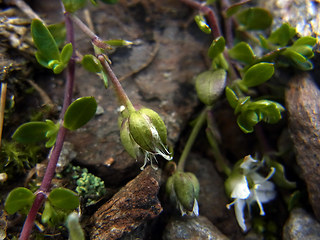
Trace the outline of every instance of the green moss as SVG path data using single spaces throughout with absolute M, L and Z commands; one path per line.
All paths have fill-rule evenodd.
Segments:
M 71 176 L 76 186 L 75 190 L 81 198 L 85 205 L 86 206 L 92 205 L 94 204 L 106 194 L 106 190 L 104 185 L 104 181 L 100 178 L 88 172 L 88 169 L 84 168 L 82 168 L 79 166 L 74 166 L 70 165 L 70 167 L 65 171 L 70 172 L 71 172 Z

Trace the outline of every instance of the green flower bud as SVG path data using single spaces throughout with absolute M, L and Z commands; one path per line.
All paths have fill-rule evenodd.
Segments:
M 182 215 L 198 215 L 199 213 L 198 205 L 197 198 L 198 200 L 200 186 L 198 181 L 196 177 L 193 173 L 187 172 L 188 173 L 178 171 L 168 178 L 166 185 L 166 190 L 169 195 L 172 202 L 175 202 Z
M 141 108 L 140 110 L 129 112 L 127 117 L 119 116 L 119 122 L 121 122 L 121 126 L 120 135 L 121 141 L 127 151 L 133 158 L 138 158 L 143 152 L 145 157 L 145 162 L 141 169 L 143 169 L 147 162 L 150 161 L 152 165 L 152 159 L 155 159 L 155 155 L 159 155 L 167 160 L 171 160 L 172 158 L 170 154 L 166 148 L 167 132 L 166 126 L 160 116 L 154 111 L 150 109 L 145 108 Z M 124 112 L 125 110 L 121 111 Z
M 132 157 L 136 159 L 138 157 L 140 150 L 139 152 L 139 147 L 134 140 L 131 135 L 129 130 L 129 126 L 128 119 L 125 119 L 122 123 L 122 125 L 120 131 L 120 138 L 123 145 L 125 149 L 129 154 Z

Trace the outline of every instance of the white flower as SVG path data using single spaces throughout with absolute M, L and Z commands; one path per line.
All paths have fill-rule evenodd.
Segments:
M 226 206 L 229 210 L 232 205 L 234 205 L 235 212 L 236 218 L 240 227 L 246 232 L 246 228 L 244 216 L 244 209 L 247 204 L 248 209 L 252 203 L 256 202 L 260 209 L 260 216 L 265 214 L 262 204 L 270 201 L 274 199 L 276 195 L 274 188 L 274 184 L 268 180 L 271 178 L 275 171 L 273 167 L 267 177 L 262 177 L 257 171 L 261 164 L 256 160 L 254 160 L 250 155 L 245 157 L 241 163 L 235 167 L 233 171 L 225 183 L 226 193 L 235 200 Z

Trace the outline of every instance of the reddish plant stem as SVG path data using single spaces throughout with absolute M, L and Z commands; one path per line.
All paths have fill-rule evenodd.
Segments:
M 220 36 L 221 36 L 221 32 L 219 24 L 215 14 L 213 10 L 209 7 L 201 3 L 195 1 L 189 0 L 179 0 L 182 2 L 187 5 L 200 11 L 204 14 L 210 27 L 212 31 L 211 32 L 214 39 Z
M 129 111 L 134 111 L 134 108 L 131 102 L 121 85 L 120 82 L 112 70 L 105 58 L 106 57 L 101 54 L 96 57 L 99 59 L 99 60 L 104 69 L 104 70 L 109 77 L 113 85 L 120 104 L 125 106 L 127 107 Z
M 77 16 L 70 14 L 70 17 L 75 24 L 89 37 L 94 45 L 100 48 L 105 49 L 111 49 L 111 46 L 104 42 L 92 31 L 91 30 L 87 25 L 82 22 Z
M 54 176 L 56 167 L 63 145 L 67 129 L 61 126 L 58 133 L 56 143 L 50 155 L 50 157 L 46 171 L 40 187 L 37 192 L 35 200 L 30 210 L 23 227 L 22 231 L 20 235 L 20 240 L 27 240 L 31 233 L 38 212 L 43 203 L 47 196 L 50 190 L 52 180 Z M 74 82 L 75 72 L 75 51 L 73 51 L 73 56 L 70 60 L 67 69 L 67 78 L 65 90 L 64 100 L 63 107 L 61 112 L 60 119 L 63 119 L 64 114 L 66 110 L 70 104 L 72 100 L 72 95 Z M 70 20 L 69 13 L 65 13 L 65 21 L 67 32 L 67 42 L 69 42 L 74 46 L 74 34 L 72 21 Z

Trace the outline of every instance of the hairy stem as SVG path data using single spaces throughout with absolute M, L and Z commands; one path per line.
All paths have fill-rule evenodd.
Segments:
M 184 171 L 184 168 L 187 157 L 191 149 L 200 130 L 206 120 L 207 112 L 210 108 L 211 107 L 206 107 L 201 113 L 198 117 L 189 137 L 178 162 L 177 169 L 177 171 Z
M 20 240 L 27 240 L 30 236 L 35 219 L 38 211 L 42 205 L 50 190 L 52 180 L 54 176 L 56 167 L 63 145 L 67 129 L 61 126 L 58 133 L 56 143 L 52 150 L 47 168 L 43 179 L 40 187 L 38 191 L 35 199 L 23 227 L 22 231 L 20 235 Z M 75 72 L 75 58 L 74 35 L 73 26 L 69 16 L 69 13 L 65 13 L 65 21 L 67 32 L 67 41 L 72 44 L 74 49 L 73 56 L 70 60 L 67 69 L 67 79 L 66 83 L 63 107 L 61 112 L 60 119 L 63 119 L 64 114 L 66 110 L 70 104 L 72 100 L 72 95 L 74 82 Z
M 223 172 L 228 176 L 231 174 L 231 170 L 229 166 L 227 165 L 225 160 L 219 148 L 219 143 L 218 145 L 217 137 L 215 133 L 215 130 L 213 120 L 212 112 L 208 111 L 208 118 L 207 116 L 208 122 L 208 126 L 206 129 L 206 133 L 208 141 L 213 151 L 213 153 L 216 163 L 218 170 L 222 171 Z
M 119 103 L 127 108 L 129 112 L 131 111 L 135 111 L 135 110 L 131 102 L 121 85 L 120 82 L 112 70 L 106 59 L 104 55 L 100 54 L 97 58 L 98 58 L 106 73 L 109 77 L 114 87 Z
M 76 16 L 72 14 L 70 14 L 70 17 L 75 24 L 89 37 L 94 45 L 100 48 L 105 49 L 111 49 L 110 45 L 109 45 L 101 40 L 93 31 Z

